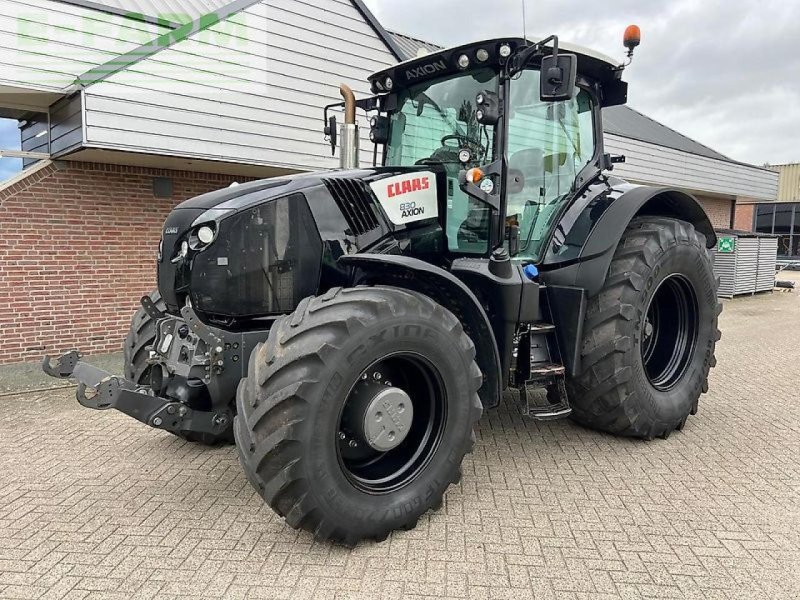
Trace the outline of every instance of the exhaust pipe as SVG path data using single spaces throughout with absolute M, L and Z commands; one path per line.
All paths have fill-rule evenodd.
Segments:
M 343 169 L 356 169 L 360 167 L 359 154 L 360 144 L 358 128 L 356 121 L 356 102 L 354 93 L 350 87 L 343 83 L 340 87 L 340 92 L 345 102 L 345 120 L 341 130 L 341 142 L 340 167 Z

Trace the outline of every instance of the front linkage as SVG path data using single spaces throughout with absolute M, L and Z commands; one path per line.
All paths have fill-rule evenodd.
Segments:
M 76 394 L 79 403 L 85 407 L 100 410 L 115 409 L 145 424 L 177 434 L 190 431 L 203 433 L 220 434 L 229 426 L 232 416 L 229 411 L 218 413 L 195 411 L 183 403 L 156 396 L 151 388 L 137 385 L 130 381 L 89 364 L 80 361 L 81 354 L 73 350 L 58 358 L 54 367 L 49 356 L 43 359 L 43 370 L 50 376 L 63 379 L 72 378 L 78 381 L 78 388 Z M 87 396 L 87 389 L 94 390 L 93 394 Z
M 82 406 L 97 410 L 115 409 L 149 426 L 183 436 L 190 433 L 220 436 L 230 429 L 233 419 L 232 400 L 250 349 L 265 337 L 264 333 L 237 334 L 209 327 L 198 318 L 189 302 L 181 311 L 182 319 L 161 313 L 149 298 L 145 296 L 142 300 L 143 309 L 156 321 L 156 334 L 148 362 L 153 367 L 150 385 L 143 385 L 81 361 L 82 355 L 76 350 L 70 351 L 53 362 L 49 356 L 43 357 L 42 368 L 47 375 L 61 379 L 75 379 L 78 383 L 76 397 Z M 190 387 L 176 387 L 169 382 L 188 382 L 192 380 L 203 383 L 208 390 L 210 398 L 209 410 L 199 410 L 186 392 Z

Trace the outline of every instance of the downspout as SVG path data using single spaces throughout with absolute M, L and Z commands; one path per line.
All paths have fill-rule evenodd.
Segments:
M 340 92 L 345 102 L 345 121 L 342 126 L 341 135 L 341 146 L 340 167 L 343 169 L 356 169 L 360 167 L 359 154 L 360 144 L 358 128 L 356 121 L 356 102 L 354 93 L 349 86 L 342 84 L 340 87 Z

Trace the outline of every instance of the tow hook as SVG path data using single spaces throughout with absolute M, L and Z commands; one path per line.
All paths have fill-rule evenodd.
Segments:
M 188 431 L 201 433 L 218 434 L 224 432 L 232 421 L 232 415 L 229 411 L 213 412 L 196 411 L 185 404 L 174 400 L 157 396 L 151 388 L 137 385 L 133 382 L 81 361 L 80 352 L 72 351 L 60 357 L 53 363 L 49 356 L 43 359 L 42 368 L 45 373 L 59 379 L 75 379 L 78 384 L 76 396 L 80 404 L 88 408 L 99 410 L 115 409 L 135 419 L 152 427 L 176 433 Z

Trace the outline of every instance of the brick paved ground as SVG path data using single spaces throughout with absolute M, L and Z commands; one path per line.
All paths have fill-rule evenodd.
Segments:
M 308 535 L 290 530 L 256 498 L 239 469 L 233 449 L 205 450 L 142 426 L 124 416 L 80 410 L 68 391 L 0 398 L 0 598 L 228 597 L 232 598 L 385 597 L 553 598 L 644 597 L 715 598 L 800 598 L 800 294 L 777 294 L 728 302 L 723 321 L 724 338 L 710 393 L 683 433 L 651 443 L 622 440 L 584 430 L 566 421 L 544 426 L 523 420 L 512 406 L 496 411 L 482 421 L 476 453 L 466 460 L 464 481 L 448 493 L 444 509 L 423 519 L 416 530 L 395 534 L 382 544 L 364 544 L 352 550 L 314 543 Z

